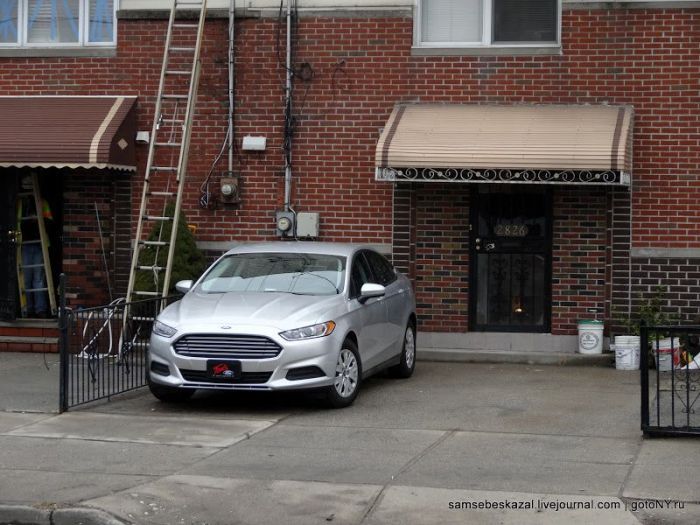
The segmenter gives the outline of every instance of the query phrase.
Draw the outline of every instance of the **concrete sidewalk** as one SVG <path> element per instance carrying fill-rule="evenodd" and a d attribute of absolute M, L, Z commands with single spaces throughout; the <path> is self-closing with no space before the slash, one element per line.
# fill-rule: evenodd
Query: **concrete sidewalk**
<path fill-rule="evenodd" d="M 700 523 L 696 482 L 700 465 L 700 439 L 642 439 L 639 427 L 639 374 L 610 368 L 419 362 L 414 378 L 404 381 L 379 377 L 367 380 L 354 406 L 333 412 L 319 407 L 315 400 L 304 395 L 200 394 L 184 405 L 164 405 L 143 391 L 57 416 L 46 400 L 34 405 L 6 389 L 18 387 L 24 392 L 48 391 L 43 358 L 0 353 L 0 523 L 18 521 L 21 512 L 25 523 L 205 523 L 284 524 L 337 523 L 347 524 L 518 523 Z M 22 363 L 32 365 L 22 381 Z"/>

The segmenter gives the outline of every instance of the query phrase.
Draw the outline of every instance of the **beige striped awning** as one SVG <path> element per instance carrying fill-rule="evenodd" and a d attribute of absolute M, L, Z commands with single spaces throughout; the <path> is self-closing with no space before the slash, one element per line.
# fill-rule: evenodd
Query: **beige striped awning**
<path fill-rule="evenodd" d="M 377 180 L 423 180 L 469 182 L 541 182 L 554 183 L 629 184 L 632 167 L 632 137 L 633 111 L 631 107 L 595 105 L 454 105 L 414 104 L 396 106 L 383 130 L 376 149 Z"/>
<path fill-rule="evenodd" d="M 135 140 L 136 128 L 136 96 L 2 96 L 0 100 L 0 167 L 59 167 L 108 168 L 126 170 L 136 170 Z"/>

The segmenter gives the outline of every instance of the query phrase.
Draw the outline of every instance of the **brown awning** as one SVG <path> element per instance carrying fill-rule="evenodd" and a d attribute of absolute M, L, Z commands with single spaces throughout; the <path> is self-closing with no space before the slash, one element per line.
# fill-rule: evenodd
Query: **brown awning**
<path fill-rule="evenodd" d="M 631 107 L 600 106 L 526 105 L 503 106 L 491 105 L 449 105 L 416 104 L 396 106 L 380 137 L 376 151 L 377 180 L 444 180 L 460 182 L 523 182 L 629 184 L 632 159 L 632 134 L 633 112 Z"/>
<path fill-rule="evenodd" d="M 67 167 L 108 168 L 126 170 L 135 170 L 136 97 L 118 96 L 0 96 L 0 167 Z"/>

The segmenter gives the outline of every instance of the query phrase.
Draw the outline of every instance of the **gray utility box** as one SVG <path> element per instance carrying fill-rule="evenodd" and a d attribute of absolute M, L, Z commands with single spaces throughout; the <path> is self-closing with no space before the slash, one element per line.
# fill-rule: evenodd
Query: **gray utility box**
<path fill-rule="evenodd" d="M 297 238 L 315 238 L 319 236 L 319 214 L 317 213 L 301 212 L 296 215 L 297 224 L 296 225 L 296 234 Z"/>

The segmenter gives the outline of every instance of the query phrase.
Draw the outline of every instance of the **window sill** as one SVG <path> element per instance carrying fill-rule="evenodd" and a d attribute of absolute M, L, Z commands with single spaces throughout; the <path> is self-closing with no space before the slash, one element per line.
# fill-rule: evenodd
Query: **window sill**
<path fill-rule="evenodd" d="M 21 57 L 113 57 L 117 55 L 116 47 L 78 47 L 74 48 L 66 47 L 54 47 L 52 48 L 0 48 L 0 57 L 4 58 Z"/>
<path fill-rule="evenodd" d="M 560 45 L 551 45 L 547 46 L 501 46 L 467 47 L 433 47 L 413 46 L 411 49 L 411 55 L 416 56 L 517 56 L 562 55 L 562 50 Z"/>

